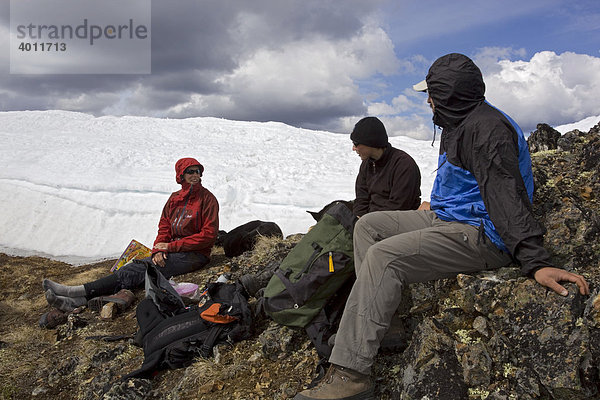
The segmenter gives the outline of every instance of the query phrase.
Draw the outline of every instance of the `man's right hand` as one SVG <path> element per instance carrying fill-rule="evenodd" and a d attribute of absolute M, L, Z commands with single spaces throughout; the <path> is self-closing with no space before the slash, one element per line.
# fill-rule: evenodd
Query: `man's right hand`
<path fill-rule="evenodd" d="M 152 260 L 154 263 L 155 264 L 161 267 L 164 267 L 166 264 L 167 254 L 163 252 L 157 252 L 152 256 Z"/>
<path fill-rule="evenodd" d="M 579 287 L 579 292 L 583 295 L 587 295 L 590 293 L 588 284 L 585 280 L 583 276 L 566 271 L 562 269 L 551 267 L 544 267 L 536 271 L 534 275 L 535 280 L 543 286 L 547 287 L 553 290 L 557 293 L 563 296 L 568 296 L 568 290 L 558 283 L 562 281 L 574 282 Z"/>
<path fill-rule="evenodd" d="M 420 206 L 419 206 L 417 210 L 430 210 L 430 202 L 425 201 L 423 202 L 422 202 Z"/>

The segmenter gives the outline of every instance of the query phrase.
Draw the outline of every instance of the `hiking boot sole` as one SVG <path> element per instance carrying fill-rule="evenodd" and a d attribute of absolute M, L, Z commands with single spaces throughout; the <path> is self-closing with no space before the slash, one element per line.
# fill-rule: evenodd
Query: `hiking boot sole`
<path fill-rule="evenodd" d="M 130 291 L 126 290 L 121 290 L 126 292 L 126 298 L 119 297 L 119 293 L 115 295 L 107 296 L 102 296 L 90 299 L 87 304 L 88 308 L 99 313 L 105 305 L 111 303 L 115 303 L 119 311 L 123 311 L 130 307 L 134 303 L 135 299 L 135 295 Z"/>
<path fill-rule="evenodd" d="M 92 310 L 97 312 L 101 311 L 104 305 L 111 303 L 115 303 L 120 310 L 125 309 L 127 305 L 127 301 L 120 299 L 111 298 L 107 296 L 100 297 L 94 298 L 88 301 L 88 307 Z"/>

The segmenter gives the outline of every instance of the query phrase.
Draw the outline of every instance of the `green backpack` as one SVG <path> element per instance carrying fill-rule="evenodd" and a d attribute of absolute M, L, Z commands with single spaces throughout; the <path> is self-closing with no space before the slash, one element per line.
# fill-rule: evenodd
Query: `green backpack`
<path fill-rule="evenodd" d="M 354 270 L 352 233 L 356 218 L 345 204 L 337 204 L 326 211 L 322 218 L 301 240 L 284 259 L 264 290 L 264 311 L 277 323 L 288 326 L 305 327 L 318 315 L 326 304 L 350 278 L 354 278 Z"/>

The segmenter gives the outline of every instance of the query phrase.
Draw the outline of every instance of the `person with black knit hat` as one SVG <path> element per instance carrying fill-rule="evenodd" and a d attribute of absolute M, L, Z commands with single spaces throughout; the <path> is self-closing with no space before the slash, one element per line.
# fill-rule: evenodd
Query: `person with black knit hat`
<path fill-rule="evenodd" d="M 370 212 L 376 211 L 413 210 L 418 208 L 421 203 L 420 198 L 420 190 L 421 178 L 419 169 L 413 158 L 405 152 L 391 146 L 388 141 L 388 136 L 384 125 L 377 117 L 366 117 L 357 122 L 350 136 L 353 144 L 353 150 L 358 154 L 362 161 L 355 185 L 356 198 L 354 202 L 353 212 L 356 216 L 360 217 Z"/>

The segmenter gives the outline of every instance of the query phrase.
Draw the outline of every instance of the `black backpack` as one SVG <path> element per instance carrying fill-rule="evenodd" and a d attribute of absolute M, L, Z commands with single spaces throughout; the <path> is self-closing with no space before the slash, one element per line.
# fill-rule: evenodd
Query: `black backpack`
<path fill-rule="evenodd" d="M 274 236 L 282 238 L 283 234 L 280 228 L 276 223 L 256 220 L 244 224 L 235 228 L 228 233 L 225 233 L 221 238 L 223 245 L 224 252 L 227 257 L 235 257 L 240 255 L 246 251 L 252 250 L 259 236 Z"/>
<path fill-rule="evenodd" d="M 144 361 L 141 368 L 125 376 L 125 379 L 132 377 L 150 378 L 158 370 L 168 368 L 172 369 L 186 367 L 190 365 L 196 357 L 210 358 L 215 344 L 226 342 L 232 343 L 249 338 L 251 334 L 252 318 L 244 288 L 238 283 L 226 283 L 216 282 L 208 284 L 199 304 L 188 307 L 175 308 L 177 294 L 168 283 L 166 287 L 161 275 L 154 266 L 149 266 L 147 276 L 150 280 L 149 286 L 153 287 L 154 295 L 141 301 L 136 311 L 139 328 L 135 341 L 144 348 Z M 170 304 L 162 304 L 163 299 Z"/>

